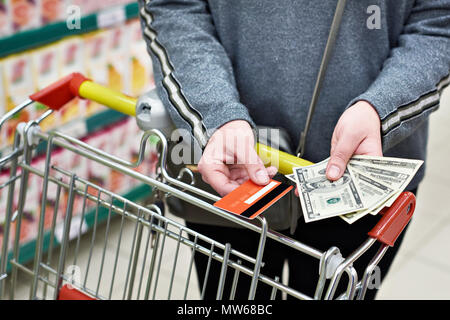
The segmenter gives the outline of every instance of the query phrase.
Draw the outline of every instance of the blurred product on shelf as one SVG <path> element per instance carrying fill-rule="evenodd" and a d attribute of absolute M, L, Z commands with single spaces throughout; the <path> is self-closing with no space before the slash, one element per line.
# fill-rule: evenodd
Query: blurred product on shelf
<path fill-rule="evenodd" d="M 50 23 L 64 21 L 66 17 L 70 15 L 70 8 L 77 7 L 81 15 L 86 15 L 109 9 L 115 6 L 129 4 L 136 1 L 130 0 L 105 0 L 101 1 L 83 0 L 0 0 L 0 37 L 11 35 L 15 33 L 32 29 L 44 26 Z"/>
<path fill-rule="evenodd" d="M 41 16 L 41 23 L 44 25 L 48 23 L 65 20 L 64 19 L 66 13 L 67 7 L 71 1 L 65 0 L 40 0 Z"/>
<path fill-rule="evenodd" d="M 12 27 L 13 32 L 17 32 L 32 29 L 41 26 L 41 19 L 40 0 L 7 0 L 6 4 L 10 6 L 11 10 L 9 10 L 12 17 L 11 19 Z"/>
<path fill-rule="evenodd" d="M 4 88 L 6 99 L 6 111 L 10 110 L 24 101 L 28 99 L 28 97 L 34 88 L 32 74 L 32 67 L 30 53 L 24 53 L 11 56 L 3 61 Z M 13 140 L 16 127 L 19 122 L 25 122 L 29 120 L 33 117 L 33 110 L 29 108 L 23 110 L 7 123 L 5 128 L 6 134 L 7 144 L 11 145 Z"/>
<path fill-rule="evenodd" d="M 83 41 L 78 37 L 71 37 L 61 41 L 58 46 L 59 68 L 58 78 L 62 78 L 74 72 L 78 72 L 84 74 L 86 69 L 85 68 L 83 45 Z M 62 123 L 65 123 L 71 119 L 86 115 L 86 101 L 79 98 L 75 98 L 64 106 L 61 111 Z"/>
<path fill-rule="evenodd" d="M 6 111 L 6 95 L 4 82 L 3 75 L 3 65 L 0 61 L 0 114 L 3 115 Z M 4 130 L 0 130 L 0 150 L 6 146 L 7 144 L 6 134 L 6 130 L 2 129 Z"/>
<path fill-rule="evenodd" d="M 146 46 L 141 34 L 139 21 L 134 19 L 117 27 L 97 31 L 78 36 L 69 37 L 49 45 L 10 56 L 0 60 L 0 109 L 1 114 L 11 109 L 27 99 L 30 94 L 39 90 L 65 76 L 73 72 L 81 72 L 94 81 L 136 97 L 154 87 L 153 73 L 151 61 L 146 51 Z M 45 131 L 60 126 L 79 118 L 84 118 L 106 109 L 97 103 L 76 98 L 43 122 L 42 127 Z M 36 103 L 33 109 L 26 109 L 13 120 L 8 122 L 6 131 L 0 139 L 0 148 L 7 144 L 12 144 L 14 131 L 17 123 L 35 118 L 44 112 L 48 108 Z"/>
<path fill-rule="evenodd" d="M 53 46 L 46 46 L 31 52 L 32 66 L 32 71 L 34 86 L 36 90 L 40 90 L 54 82 L 54 79 L 57 79 L 59 75 L 58 56 Z M 42 122 L 41 125 L 42 130 L 46 131 L 52 127 L 56 127 L 59 123 L 58 119 L 61 113 L 53 113 Z M 39 103 L 35 103 L 33 113 L 34 117 L 38 117 L 48 109 L 47 107 Z"/>
<path fill-rule="evenodd" d="M 10 11 L 11 13 L 11 7 L 7 5 L 8 0 L 0 0 L 0 37 L 9 36 L 12 32 L 11 16 Z"/>
<path fill-rule="evenodd" d="M 119 28 L 115 27 L 105 32 L 107 53 L 106 59 L 108 76 L 108 81 L 107 86 L 112 89 L 126 93 L 129 93 L 129 86 L 130 82 L 129 75 L 129 67 L 127 61 L 129 54 L 128 50 L 129 38 L 128 34 L 130 29 L 126 28 Z"/>
<path fill-rule="evenodd" d="M 81 13 L 82 15 L 86 15 L 106 9 L 119 5 L 123 5 L 131 3 L 136 1 L 130 0 L 104 0 L 100 1 L 84 0 L 72 0 L 70 4 L 77 6 L 81 8 Z"/>
<path fill-rule="evenodd" d="M 130 58 L 130 78 L 131 82 L 130 95 L 135 96 L 139 96 L 143 92 L 155 87 L 154 79 L 151 77 L 145 76 L 149 74 L 153 75 L 152 63 L 148 62 L 149 58 L 145 41 L 143 40 L 141 26 L 139 20 L 133 20 L 128 23 L 129 32 L 129 36 L 131 40 L 131 43 L 128 47 Z"/>

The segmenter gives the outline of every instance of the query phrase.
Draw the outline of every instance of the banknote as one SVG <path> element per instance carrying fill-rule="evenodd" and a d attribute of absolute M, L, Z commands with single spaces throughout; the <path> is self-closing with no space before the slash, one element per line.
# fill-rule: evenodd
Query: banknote
<path fill-rule="evenodd" d="M 401 169 L 402 170 L 406 170 L 411 173 L 415 174 L 420 167 L 423 163 L 423 160 L 408 159 L 389 157 L 382 157 L 362 155 L 355 155 L 350 159 L 354 163 L 360 162 L 358 163 L 369 165 L 383 167 L 388 169 L 395 170 Z"/>
<path fill-rule="evenodd" d="M 354 156 L 349 162 L 349 166 L 367 174 L 389 185 L 398 191 L 387 200 L 384 206 L 391 206 L 392 204 L 405 189 L 411 181 L 423 163 L 423 160 L 417 160 L 394 158 L 389 158 L 361 156 Z"/>
<path fill-rule="evenodd" d="M 297 184 L 304 217 L 306 222 L 314 221 L 335 216 L 339 216 L 349 224 L 353 223 L 370 213 L 375 215 L 387 206 L 391 206 L 398 197 L 405 189 L 423 164 L 422 160 L 407 159 L 388 157 L 380 157 L 360 155 L 355 155 L 349 161 L 343 178 L 334 182 L 327 180 L 325 173 L 329 158 L 311 166 L 294 168 L 293 173 L 285 176 Z"/>
<path fill-rule="evenodd" d="M 358 220 L 368 214 L 374 211 L 384 202 L 397 192 L 396 190 L 391 188 L 385 184 L 372 178 L 365 175 L 357 170 L 353 170 L 353 174 L 356 180 L 357 185 L 362 193 L 361 195 L 365 204 L 367 209 L 343 215 L 340 217 L 350 224 Z"/>
<path fill-rule="evenodd" d="M 298 167 L 293 169 L 299 192 L 299 197 L 305 221 L 306 223 L 365 209 L 365 205 L 361 196 L 361 192 L 358 188 L 353 175 L 351 169 L 347 168 L 342 176 L 339 180 L 333 181 L 328 180 L 326 176 L 326 168 L 328 161 L 323 161 L 317 164 L 304 167 Z"/>

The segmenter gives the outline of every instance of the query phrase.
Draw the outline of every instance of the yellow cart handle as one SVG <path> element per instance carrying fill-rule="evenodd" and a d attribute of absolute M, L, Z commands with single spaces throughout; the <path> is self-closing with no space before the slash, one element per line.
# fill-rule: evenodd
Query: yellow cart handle
<path fill-rule="evenodd" d="M 94 82 L 77 73 L 73 73 L 68 76 L 30 96 L 30 99 L 43 104 L 54 110 L 58 110 L 68 102 L 77 96 L 86 99 L 99 103 L 124 114 L 131 116 L 136 116 L 136 109 L 137 99 Z M 256 143 L 256 149 L 258 154 L 262 160 L 266 165 L 272 165 L 276 166 L 281 174 L 291 174 L 294 167 L 306 166 L 312 164 L 311 162 L 259 143 Z"/>

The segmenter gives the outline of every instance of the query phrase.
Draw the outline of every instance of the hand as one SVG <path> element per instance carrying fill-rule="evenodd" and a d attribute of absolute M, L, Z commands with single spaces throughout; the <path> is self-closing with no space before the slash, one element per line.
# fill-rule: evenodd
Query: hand
<path fill-rule="evenodd" d="M 365 101 L 359 101 L 344 112 L 341 116 L 334 130 L 331 142 L 330 158 L 327 168 L 327 178 L 333 181 L 338 180 L 343 174 L 349 160 L 354 154 L 359 155 L 363 155 L 382 156 L 381 131 L 381 122 L 378 114 L 372 105 Z"/>
<path fill-rule="evenodd" d="M 248 122 L 241 120 L 236 120 L 227 123 L 218 129 L 211 137 L 198 164 L 198 169 L 202 176 L 203 181 L 207 183 L 222 196 L 226 195 L 248 179 L 251 179 L 255 184 L 266 185 L 277 172 L 276 167 L 270 167 L 266 168 L 256 152 L 253 131 Z"/>

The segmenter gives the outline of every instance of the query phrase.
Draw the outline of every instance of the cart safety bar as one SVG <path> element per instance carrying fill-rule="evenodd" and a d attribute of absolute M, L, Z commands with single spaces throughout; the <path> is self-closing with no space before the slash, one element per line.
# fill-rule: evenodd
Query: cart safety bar
<path fill-rule="evenodd" d="M 392 247 L 398 237 L 409 222 L 413 215 L 416 204 L 416 199 L 413 193 L 409 192 L 402 192 L 393 204 L 389 207 L 387 207 L 380 212 L 382 217 L 373 229 L 367 234 L 372 238 L 376 239 L 380 242 L 384 244 Z"/>
<path fill-rule="evenodd" d="M 90 296 L 89 296 L 75 288 L 66 284 L 61 287 L 61 288 L 59 292 L 58 299 L 59 300 L 96 300 L 96 299 Z"/>
<path fill-rule="evenodd" d="M 137 99 L 94 82 L 88 79 L 79 73 L 72 73 L 53 84 L 30 96 L 30 99 L 43 104 L 54 110 L 58 110 L 68 102 L 74 98 L 79 97 L 97 102 L 110 108 L 130 116 L 136 116 L 136 109 Z M 313 163 L 308 161 L 259 143 L 257 143 L 256 148 L 258 154 L 265 164 L 270 165 L 275 165 L 281 174 L 291 174 L 294 167 L 307 166 Z"/>

